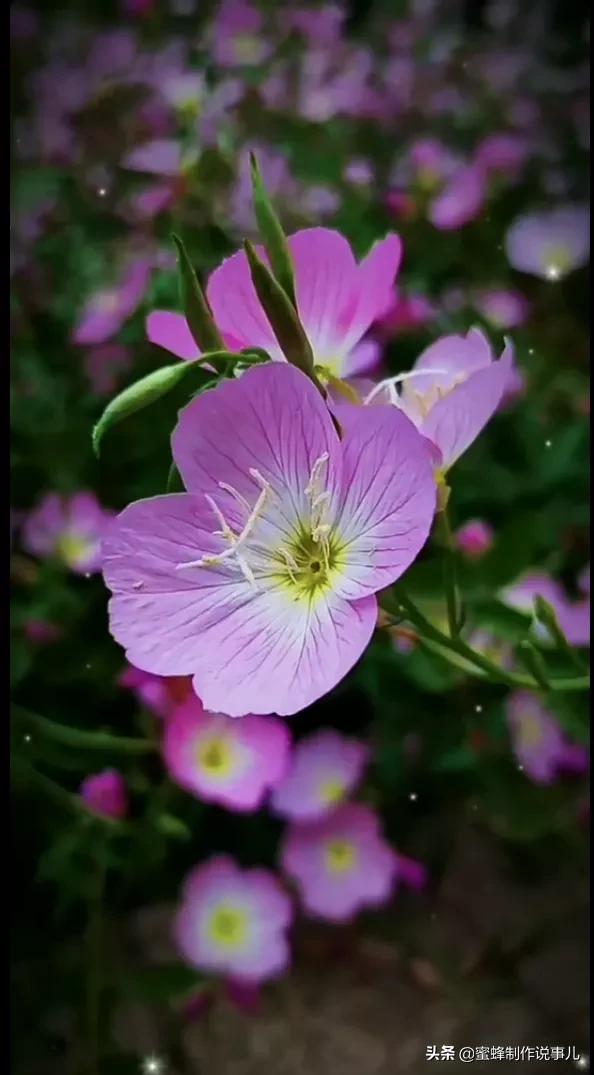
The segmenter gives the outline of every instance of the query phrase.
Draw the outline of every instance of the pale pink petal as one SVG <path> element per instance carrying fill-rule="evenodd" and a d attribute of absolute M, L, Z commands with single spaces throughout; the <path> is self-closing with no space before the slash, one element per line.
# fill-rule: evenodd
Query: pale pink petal
<path fill-rule="evenodd" d="M 207 286 L 207 295 L 215 320 L 220 331 L 231 336 L 239 342 L 240 348 L 255 347 L 262 348 L 275 360 L 284 361 L 284 356 L 271 326 L 260 304 L 252 283 L 246 255 L 243 251 L 239 251 L 224 261 L 210 276 Z M 261 257 L 263 252 L 258 247 L 258 252 Z"/>
<path fill-rule="evenodd" d="M 421 427 L 422 433 L 434 442 L 440 450 L 446 467 L 451 466 L 473 442 L 498 408 L 507 383 L 513 360 L 513 348 L 508 343 L 501 358 L 488 367 L 477 371 L 433 406 Z"/>
<path fill-rule="evenodd" d="M 394 284 L 402 257 L 402 243 L 397 235 L 391 234 L 382 240 L 376 242 L 356 270 L 356 288 L 352 308 L 342 312 L 340 321 L 346 331 L 342 346 L 346 350 L 350 350 L 362 337 L 372 324 L 381 318 L 388 310 L 394 298 Z M 361 367 L 355 372 L 361 372 Z"/>
<path fill-rule="evenodd" d="M 317 362 L 324 365 L 324 360 L 330 360 L 346 351 L 345 337 L 358 295 L 358 271 L 354 256 L 346 239 L 336 231 L 324 228 L 309 228 L 300 231 L 289 237 L 288 243 L 294 262 L 297 304 L 300 317 L 312 346 Z M 369 321 L 357 338 L 361 337 L 368 326 Z"/>
<path fill-rule="evenodd" d="M 162 310 L 152 311 L 146 320 L 146 333 L 150 342 L 185 360 L 193 360 L 200 356 L 200 352 L 193 338 L 185 318 L 182 314 Z"/>
<path fill-rule="evenodd" d="M 366 373 L 369 373 L 377 367 L 381 359 L 383 349 L 381 344 L 375 340 L 368 339 L 360 342 L 346 355 L 342 365 L 342 376 L 349 379 L 355 376 L 359 376 Z"/>

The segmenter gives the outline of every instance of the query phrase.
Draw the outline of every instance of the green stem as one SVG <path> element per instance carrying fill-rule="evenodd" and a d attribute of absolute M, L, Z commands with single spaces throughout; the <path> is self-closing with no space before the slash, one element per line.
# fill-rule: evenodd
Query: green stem
<path fill-rule="evenodd" d="M 40 715 L 29 711 L 20 706 L 12 705 L 13 712 L 43 735 L 65 745 L 77 748 L 99 750 L 136 755 L 153 752 L 156 748 L 156 744 L 146 740 L 117 736 L 104 732 L 88 731 L 60 724 Z"/>
<path fill-rule="evenodd" d="M 428 640 L 438 645 L 443 652 L 439 655 L 454 664 L 450 657 L 453 652 L 485 673 L 486 678 L 513 687 L 519 687 L 537 691 L 543 689 L 533 677 L 510 672 L 500 667 L 481 654 L 475 651 L 460 638 L 451 638 L 442 632 L 429 621 L 400 587 L 395 587 L 395 594 L 399 605 L 398 612 L 404 612 L 412 625 Z M 580 691 L 589 689 L 590 681 L 589 675 L 578 677 L 551 679 L 548 684 L 548 691 Z"/>
<path fill-rule="evenodd" d="M 87 943 L 87 1007 L 90 1075 L 100 1075 L 100 1039 L 102 976 L 102 932 L 103 904 L 106 875 L 106 853 L 107 847 L 105 841 L 100 841 L 97 847 L 94 882 L 89 902 L 89 917 Z"/>
<path fill-rule="evenodd" d="M 459 592 L 458 593 L 455 553 L 447 506 L 445 503 L 438 516 L 438 521 L 443 543 L 443 576 L 445 592 L 449 633 L 451 638 L 458 638 L 461 627 L 461 614 Z"/>

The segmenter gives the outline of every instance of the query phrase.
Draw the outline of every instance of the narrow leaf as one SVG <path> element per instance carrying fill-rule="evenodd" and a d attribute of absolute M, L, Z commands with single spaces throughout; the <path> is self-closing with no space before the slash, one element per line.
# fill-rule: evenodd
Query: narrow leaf
<path fill-rule="evenodd" d="M 179 255 L 179 267 L 180 287 L 182 303 L 187 322 L 195 342 L 202 351 L 215 351 L 224 349 L 224 342 L 218 330 L 208 303 L 186 251 L 182 241 L 175 233 L 172 237 Z"/>
<path fill-rule="evenodd" d="M 294 275 L 292 259 L 285 234 L 268 195 L 254 154 L 250 153 L 251 173 L 254 209 L 263 244 L 267 252 L 274 275 L 295 308 L 296 306 Z"/>
<path fill-rule="evenodd" d="M 313 379 L 323 393 L 322 389 L 314 373 L 314 361 L 311 346 L 294 308 L 285 292 L 268 268 L 258 257 L 251 243 L 246 240 L 244 244 L 255 290 L 277 338 L 280 346 L 288 361 L 296 366 Z"/>

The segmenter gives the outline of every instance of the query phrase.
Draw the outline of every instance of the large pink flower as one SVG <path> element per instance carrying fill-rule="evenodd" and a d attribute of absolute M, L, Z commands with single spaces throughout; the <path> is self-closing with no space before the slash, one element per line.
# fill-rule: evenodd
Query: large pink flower
<path fill-rule="evenodd" d="M 103 509 L 92 492 L 80 492 L 69 498 L 64 498 L 54 493 L 46 494 L 36 508 L 28 515 L 23 528 L 23 545 L 31 553 L 42 558 L 55 556 L 75 573 L 86 574 L 99 571 L 101 559 L 100 542 L 114 513 Z"/>
<path fill-rule="evenodd" d="M 187 961 L 201 970 L 217 972 L 236 981 L 254 984 L 280 975 L 288 967 L 290 956 L 286 935 L 292 916 L 290 900 L 273 874 L 265 869 L 242 870 L 228 856 L 216 856 L 192 871 L 186 879 L 182 895 L 182 902 L 175 921 L 174 934 L 179 949 Z"/>
<path fill-rule="evenodd" d="M 285 777 L 272 794 L 271 803 L 275 812 L 283 817 L 299 821 L 307 821 L 319 818 L 329 813 L 356 788 L 360 781 L 369 755 L 367 747 L 360 741 L 347 738 L 330 729 L 324 729 L 304 738 L 295 747 L 290 767 Z"/>
<path fill-rule="evenodd" d="M 319 821 L 291 826 L 285 837 L 281 853 L 282 870 L 296 883 L 304 908 L 314 915 L 334 921 L 344 921 L 350 919 L 362 908 L 382 905 L 390 898 L 397 877 L 398 867 L 397 855 L 382 838 L 377 817 L 368 807 L 355 803 L 345 805 Z"/>
<path fill-rule="evenodd" d="M 447 469 L 467 450 L 499 407 L 512 371 L 513 348 L 508 342 L 498 362 L 493 360 L 489 342 L 479 330 L 471 329 L 466 336 L 453 335 L 442 337 L 424 351 L 417 361 L 412 372 L 379 383 L 366 398 L 368 402 L 381 399 L 383 391 L 387 390 L 389 399 L 407 414 L 425 436 L 433 442 L 441 453 L 443 469 Z M 402 382 L 401 394 L 397 395 L 395 387 L 396 382 Z"/>
<path fill-rule="evenodd" d="M 173 456 L 188 492 L 135 502 L 118 517 L 104 544 L 104 575 L 113 595 L 110 605 L 110 629 L 136 667 L 161 675 L 194 675 L 194 688 L 207 709 L 237 717 L 248 713 L 289 715 L 301 710 L 332 688 L 353 666 L 372 637 L 377 615 L 375 592 L 394 582 L 415 559 L 427 539 L 436 505 L 430 446 L 397 408 L 365 408 L 346 404 L 335 409 L 343 431 L 340 440 L 325 404 L 309 379 L 291 365 L 268 363 L 197 397 L 182 411 L 172 439 Z"/>
<path fill-rule="evenodd" d="M 238 721 L 221 714 L 207 713 L 196 695 L 176 709 L 166 723 L 163 744 L 164 758 L 171 777 L 180 785 L 204 801 L 217 803 L 232 810 L 249 812 L 259 808 L 268 790 L 276 786 L 283 778 L 288 762 L 290 739 L 286 726 L 275 717 L 249 715 Z"/>

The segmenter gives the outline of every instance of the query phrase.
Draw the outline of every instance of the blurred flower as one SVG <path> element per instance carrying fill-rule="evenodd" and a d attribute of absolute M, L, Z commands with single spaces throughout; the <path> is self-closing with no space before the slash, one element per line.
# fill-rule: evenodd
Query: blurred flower
<path fill-rule="evenodd" d="M 92 492 L 79 492 L 68 499 L 53 493 L 46 494 L 38 505 L 28 516 L 23 527 L 22 536 L 23 545 L 30 553 L 41 558 L 58 557 L 76 574 L 87 574 L 99 572 L 101 564 L 101 541 L 114 514 L 101 506 Z"/>
<path fill-rule="evenodd" d="M 479 293 L 475 296 L 474 301 L 476 308 L 487 321 L 496 329 L 507 330 L 514 328 L 525 322 L 529 313 L 529 303 L 521 292 L 502 288 L 493 288 Z"/>
<path fill-rule="evenodd" d="M 264 38 L 263 16 L 249 0 L 222 0 L 217 10 L 212 28 L 212 42 L 211 46 L 213 58 L 216 64 L 224 68 L 260 65 L 271 51 L 271 46 Z"/>
<path fill-rule="evenodd" d="M 346 164 L 343 174 L 345 179 L 352 184 L 364 186 L 371 184 L 374 179 L 374 171 L 371 163 L 363 158 L 354 158 Z"/>
<path fill-rule="evenodd" d="M 24 628 L 24 634 L 29 641 L 35 644 L 45 644 L 50 643 L 58 639 L 62 633 L 61 629 L 58 625 L 47 620 L 31 617 L 25 621 Z"/>
<path fill-rule="evenodd" d="M 492 631 L 486 628 L 478 628 L 469 634 L 468 642 L 472 649 L 482 654 L 504 669 L 509 671 L 513 670 L 515 664 L 512 645 L 508 642 L 496 636 Z"/>
<path fill-rule="evenodd" d="M 534 598 L 540 594 L 554 609 L 559 626 L 570 644 L 580 647 L 588 647 L 590 642 L 590 613 L 589 600 L 570 601 L 562 587 L 549 576 L 542 572 L 534 571 L 527 574 L 500 592 L 499 596 L 501 601 L 508 606 L 526 614 L 532 614 L 534 609 Z M 545 626 L 539 623 L 535 625 L 536 634 L 544 641 L 550 641 L 548 632 Z"/>
<path fill-rule="evenodd" d="M 502 132 L 500 133 L 493 133 L 484 138 L 475 150 L 474 161 L 485 174 L 500 173 L 515 177 L 524 165 L 529 155 L 530 147 L 526 137 L 511 133 Z"/>
<path fill-rule="evenodd" d="M 377 621 L 376 591 L 390 584 L 412 563 L 427 539 L 435 509 L 435 488 L 428 444 L 397 408 L 335 407 L 343 431 L 340 441 L 324 402 L 309 378 L 289 364 L 266 363 L 195 398 L 182 412 L 172 438 L 174 459 L 189 493 L 161 496 L 131 504 L 116 521 L 104 543 L 104 576 L 114 596 L 110 604 L 110 629 L 133 663 L 162 675 L 194 674 L 194 687 L 207 709 L 235 716 L 251 713 L 290 715 L 312 703 L 343 678 L 367 646 Z M 406 532 L 406 543 L 394 539 Z"/>
<path fill-rule="evenodd" d="M 85 371 L 94 394 L 98 396 L 107 396 L 113 393 L 119 382 L 120 374 L 131 366 L 131 359 L 129 353 L 123 346 L 115 344 L 106 344 L 91 349 L 85 356 Z"/>
<path fill-rule="evenodd" d="M 456 172 L 443 189 L 431 203 L 428 213 L 429 220 L 440 230 L 456 230 L 477 217 L 482 209 L 484 204 L 486 193 L 485 181 L 481 170 L 475 166 L 467 166 Z"/>
<path fill-rule="evenodd" d="M 397 856 L 382 837 L 378 818 L 371 809 L 360 804 L 352 803 L 343 805 L 326 817 L 315 822 L 291 825 L 284 836 L 281 852 L 282 869 L 296 885 L 304 908 L 313 915 L 333 921 L 347 921 L 363 908 L 379 906 L 387 902 L 391 896 L 397 875 Z"/>
<path fill-rule="evenodd" d="M 345 12 L 341 6 L 337 4 L 327 3 L 320 7 L 303 7 L 298 10 L 288 9 L 285 15 L 289 26 L 299 31 L 307 40 L 311 46 L 332 45 L 341 38 L 343 25 L 345 18 Z"/>
<path fill-rule="evenodd" d="M 493 546 L 494 532 L 491 526 L 483 520 L 475 519 L 469 521 L 458 530 L 455 536 L 456 546 L 470 559 L 480 559 Z"/>
<path fill-rule="evenodd" d="M 552 714 L 546 710 L 536 696 L 526 691 L 518 691 L 509 696 L 506 704 L 507 718 L 514 752 L 527 776 L 535 782 L 541 784 L 552 783 L 563 770 L 582 774 L 589 769 L 589 756 L 586 748 L 569 742 Z"/>
<path fill-rule="evenodd" d="M 369 757 L 369 751 L 366 745 L 357 740 L 347 738 L 330 729 L 325 729 L 305 737 L 295 746 L 289 770 L 271 795 L 271 805 L 274 811 L 282 817 L 297 821 L 309 821 L 326 815 L 353 792 L 360 782 Z"/>
<path fill-rule="evenodd" d="M 240 721 L 221 714 L 206 712 L 195 694 L 172 712 L 166 723 L 162 747 L 165 763 L 171 777 L 178 784 L 204 801 L 216 803 L 230 810 L 249 812 L 259 809 L 267 792 L 283 779 L 289 760 L 290 737 L 285 725 L 275 717 L 247 715 Z"/>
<path fill-rule="evenodd" d="M 409 332 L 413 332 L 429 323 L 435 316 L 437 311 L 434 305 L 426 296 L 419 294 L 405 294 L 398 291 L 391 305 L 377 323 L 377 330 L 382 338 L 389 338 Z"/>
<path fill-rule="evenodd" d="M 288 160 L 283 154 L 260 144 L 250 146 L 257 159 L 259 169 L 270 197 L 275 203 L 288 204 L 297 197 L 297 186 L 291 175 Z M 230 218 L 238 231 L 251 234 L 257 231 L 252 201 L 253 197 L 252 189 L 250 154 L 247 150 L 240 155 L 238 166 L 237 179 L 229 200 L 229 210 Z"/>
<path fill-rule="evenodd" d="M 161 718 L 168 718 L 176 707 L 185 702 L 188 697 L 193 697 L 191 676 L 158 676 L 141 670 L 129 664 L 118 678 L 118 685 L 122 687 L 133 691 L 142 705 L 155 715 Z"/>
<path fill-rule="evenodd" d="M 460 166 L 460 159 L 438 140 L 433 138 L 424 138 L 413 142 L 408 151 L 408 160 L 413 170 L 415 182 L 425 191 L 429 193 L 440 187 L 454 177 Z"/>
<path fill-rule="evenodd" d="M 236 982 L 254 984 L 280 975 L 288 968 L 290 956 L 286 935 L 292 916 L 290 901 L 274 874 L 264 869 L 242 870 L 227 856 L 216 856 L 193 870 L 184 883 L 181 906 L 175 920 L 174 933 L 178 948 L 185 959 L 200 970 L 218 973 Z"/>
<path fill-rule="evenodd" d="M 89 299 L 79 318 L 72 335 L 73 343 L 80 345 L 102 344 L 114 336 L 133 313 L 142 301 L 149 281 L 152 264 L 150 258 L 139 258 L 130 262 L 117 284 L 110 289 L 97 292 Z"/>
<path fill-rule="evenodd" d="M 516 269 L 553 281 L 560 279 L 575 269 L 582 267 L 589 261 L 590 239 L 589 208 L 581 205 L 570 205 L 539 213 L 527 214 L 516 219 L 505 236 L 505 249 L 510 264 Z"/>
<path fill-rule="evenodd" d="M 128 799 L 125 782 L 120 773 L 113 769 L 109 769 L 86 778 L 81 784 L 79 793 L 87 808 L 93 813 L 103 817 L 118 819 L 125 817 L 128 812 Z"/>
<path fill-rule="evenodd" d="M 181 144 L 176 139 L 155 139 L 136 147 L 127 154 L 122 163 L 124 168 L 135 171 L 172 178 L 181 175 L 186 162 L 183 157 Z"/>
<path fill-rule="evenodd" d="M 362 373 L 361 354 L 353 354 L 356 346 L 369 328 L 386 310 L 390 302 L 393 284 L 401 259 L 401 242 L 393 233 L 375 244 L 361 263 L 357 264 L 347 241 L 336 231 L 323 228 L 303 229 L 288 238 L 288 242 L 294 264 L 298 313 L 312 346 L 316 364 L 326 367 L 336 376 L 343 377 Z M 208 279 L 207 294 L 217 324 L 221 331 L 238 340 L 241 348 L 256 346 L 265 349 L 274 360 L 283 360 L 284 356 L 254 290 L 245 253 L 240 251 L 226 260 Z"/>
<path fill-rule="evenodd" d="M 578 577 L 578 584 L 582 593 L 589 595 L 590 593 L 590 565 L 588 564 L 580 573 Z"/>
<path fill-rule="evenodd" d="M 411 373 L 398 375 L 378 383 L 365 402 L 381 399 L 382 393 L 388 392 L 388 400 L 404 411 L 425 437 L 432 441 L 441 455 L 441 467 L 445 470 L 452 466 L 474 441 L 498 408 L 509 376 L 513 355 L 512 345 L 508 342 L 499 360 L 493 361 L 489 342 L 478 329 L 471 329 L 466 336 L 451 335 L 440 338 L 421 354 Z M 402 385 L 400 396 L 395 389 L 400 381 Z"/>

